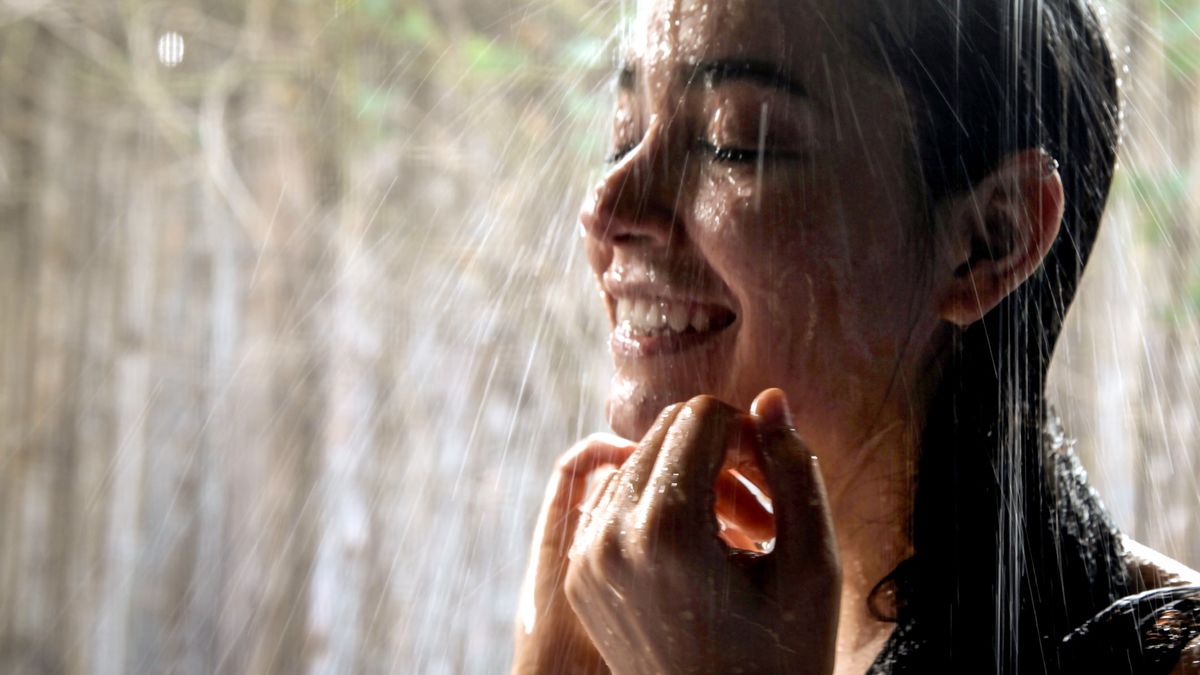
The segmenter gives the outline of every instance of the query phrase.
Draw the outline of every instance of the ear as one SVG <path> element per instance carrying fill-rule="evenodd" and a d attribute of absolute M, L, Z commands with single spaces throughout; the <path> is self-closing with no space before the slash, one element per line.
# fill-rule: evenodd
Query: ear
<path fill-rule="evenodd" d="M 941 231 L 948 233 L 947 265 L 941 268 L 948 271 L 938 295 L 938 312 L 943 319 L 964 328 L 982 318 L 1037 270 L 1058 235 L 1064 211 L 1064 190 L 1056 162 L 1042 150 L 1027 150 L 1012 155 L 967 193 L 953 197 L 939 212 L 940 217 L 950 221 L 942 223 Z"/>

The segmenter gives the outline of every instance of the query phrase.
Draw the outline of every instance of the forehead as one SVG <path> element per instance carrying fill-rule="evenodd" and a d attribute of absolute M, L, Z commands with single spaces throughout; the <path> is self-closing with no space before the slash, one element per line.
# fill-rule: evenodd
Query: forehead
<path fill-rule="evenodd" d="M 860 53 L 856 16 L 861 16 L 863 0 L 639 0 L 625 49 L 625 59 L 637 68 L 650 71 L 719 58 L 733 57 L 773 62 L 794 71 L 809 69 L 831 59 L 845 60 Z"/>

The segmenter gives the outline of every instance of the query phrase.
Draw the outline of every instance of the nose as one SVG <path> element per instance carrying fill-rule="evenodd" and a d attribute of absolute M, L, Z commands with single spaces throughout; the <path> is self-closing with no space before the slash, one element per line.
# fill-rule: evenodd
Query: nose
<path fill-rule="evenodd" d="M 660 116 L 653 116 L 649 122 L 646 133 L 640 143 L 610 168 L 591 194 L 580 215 L 580 221 L 586 235 L 616 246 L 667 246 L 679 226 L 678 212 L 686 167 L 686 149 L 672 148 L 670 125 Z M 672 168 L 671 153 L 677 153 L 678 171 Z"/>

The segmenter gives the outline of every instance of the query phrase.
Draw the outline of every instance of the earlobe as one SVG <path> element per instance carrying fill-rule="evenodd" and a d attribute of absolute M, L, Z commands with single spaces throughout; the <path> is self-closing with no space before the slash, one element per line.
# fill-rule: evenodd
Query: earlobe
<path fill-rule="evenodd" d="M 944 320 L 964 328 L 984 317 L 1037 270 L 1058 235 L 1064 211 L 1064 191 L 1057 163 L 1042 150 L 1027 150 L 1010 156 L 967 193 L 953 198 L 947 209 L 942 209 L 951 238 L 949 274 L 943 279 L 938 310 Z"/>

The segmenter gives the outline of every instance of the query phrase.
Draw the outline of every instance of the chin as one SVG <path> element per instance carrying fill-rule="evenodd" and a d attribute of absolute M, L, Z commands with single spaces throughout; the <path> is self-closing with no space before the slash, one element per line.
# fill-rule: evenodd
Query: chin
<path fill-rule="evenodd" d="M 643 408 L 631 405 L 626 402 L 619 402 L 610 397 L 606 405 L 606 415 L 612 432 L 623 438 L 633 441 L 640 441 L 646 434 L 656 418 L 657 414 L 648 414 Z"/>
<path fill-rule="evenodd" d="M 619 376 L 614 378 L 612 389 L 606 404 L 606 416 L 613 432 L 622 437 L 634 441 L 640 441 L 651 428 L 665 408 L 676 403 L 683 403 L 701 394 L 712 393 L 699 386 L 691 387 L 675 387 L 663 386 L 661 382 L 654 383 L 624 379 Z"/>

